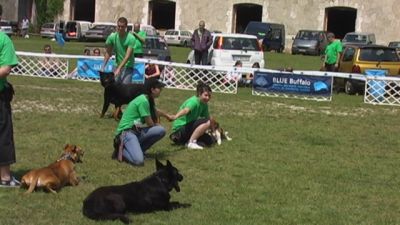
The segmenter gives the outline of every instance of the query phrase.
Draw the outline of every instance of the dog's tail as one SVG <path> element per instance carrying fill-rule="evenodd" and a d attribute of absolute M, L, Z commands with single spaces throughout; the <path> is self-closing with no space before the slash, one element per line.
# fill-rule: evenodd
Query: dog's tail
<path fill-rule="evenodd" d="M 26 190 L 25 194 L 29 194 L 33 192 L 37 184 L 38 180 L 38 176 L 35 176 L 31 181 L 29 185 L 29 187 L 27 191 Z M 22 181 L 25 183 L 26 183 L 24 180 Z"/>

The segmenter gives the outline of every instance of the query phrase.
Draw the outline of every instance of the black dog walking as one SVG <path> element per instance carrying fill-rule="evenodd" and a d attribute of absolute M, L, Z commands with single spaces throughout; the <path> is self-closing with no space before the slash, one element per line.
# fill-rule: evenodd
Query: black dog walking
<path fill-rule="evenodd" d="M 83 202 L 83 214 L 87 217 L 94 220 L 114 220 L 118 219 L 126 224 L 131 223 L 125 212 L 149 212 L 157 210 L 171 210 L 180 206 L 181 205 L 174 205 L 170 200 L 170 194 L 168 193 L 174 189 L 178 192 L 180 191 L 179 182 L 183 180 L 183 176 L 179 172 L 168 160 L 165 166 L 156 159 L 156 172 L 140 181 L 117 186 L 111 186 L 101 187 L 93 191 Z"/>
<path fill-rule="evenodd" d="M 121 106 L 128 103 L 135 98 L 140 95 L 144 93 L 144 84 L 124 84 L 115 82 L 114 73 L 110 72 L 105 72 L 99 71 L 101 84 L 104 88 L 104 101 L 102 111 L 100 117 L 103 118 L 110 104 L 111 103 L 115 105 L 115 110 L 113 114 L 114 119 L 119 120 L 120 114 L 122 113 Z"/>

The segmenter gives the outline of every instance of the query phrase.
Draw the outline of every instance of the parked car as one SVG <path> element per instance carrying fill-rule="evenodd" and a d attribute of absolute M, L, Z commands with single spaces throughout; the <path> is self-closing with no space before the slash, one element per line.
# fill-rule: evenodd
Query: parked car
<path fill-rule="evenodd" d="M 165 40 L 160 36 L 146 36 L 145 43 L 144 47 L 143 45 L 144 58 L 160 60 L 165 61 L 171 61 L 171 55 L 170 50 Z"/>
<path fill-rule="evenodd" d="M 218 66 L 233 66 L 237 60 L 243 61 L 242 62 L 243 67 L 251 67 L 255 62 L 259 63 L 261 68 L 264 68 L 264 53 L 255 35 L 239 34 L 215 33 L 217 34 L 212 34 L 212 39 L 213 41 L 211 46 L 209 49 L 208 64 Z M 187 63 L 194 64 L 194 51 L 192 50 L 189 54 L 187 59 Z"/>
<path fill-rule="evenodd" d="M 395 76 L 400 74 L 400 60 L 395 48 L 385 46 L 373 45 L 348 45 L 344 50 L 340 58 L 338 71 L 341 72 L 352 73 L 365 74 L 367 69 L 376 69 L 388 71 L 387 72 L 388 75 Z M 349 79 L 339 78 L 335 78 L 335 89 L 340 90 L 344 90 L 348 94 L 353 94 L 364 90 L 365 82 L 360 80 Z"/>
<path fill-rule="evenodd" d="M 256 35 L 260 43 L 262 43 L 263 50 L 268 51 L 274 50 L 278 52 L 282 52 L 285 48 L 285 28 L 283 24 L 269 23 L 254 21 L 250 21 L 244 31 L 244 34 Z"/>
<path fill-rule="evenodd" d="M 190 31 L 184 30 L 167 30 L 164 35 L 164 37 L 166 41 L 169 45 L 175 45 L 182 46 L 186 47 L 191 45 L 191 40 L 192 34 Z"/>
<path fill-rule="evenodd" d="M 1 20 L 0 23 L 0 31 L 8 35 L 9 36 L 11 36 L 13 34 L 13 30 L 11 25 L 9 21 L 3 20 Z"/>
<path fill-rule="evenodd" d="M 392 41 L 394 42 L 390 42 L 388 46 L 388 47 L 392 47 L 396 48 L 396 52 L 397 52 L 399 56 L 400 54 L 400 41 Z"/>
<path fill-rule="evenodd" d="M 291 50 L 293 55 L 296 54 L 300 54 L 319 55 L 323 54 L 328 43 L 327 37 L 325 31 L 313 30 L 299 30 L 295 37 L 293 39 L 292 49 Z"/>
<path fill-rule="evenodd" d="M 342 43 L 344 47 L 348 45 L 363 45 L 374 44 L 376 43 L 375 34 L 373 33 L 367 33 L 353 32 L 349 32 L 351 33 L 347 33 L 342 40 Z"/>
<path fill-rule="evenodd" d="M 59 31 L 59 23 L 51 22 L 53 23 L 46 23 L 41 26 L 41 29 L 40 34 L 42 38 L 53 38 L 55 37 L 55 33 Z"/>
<path fill-rule="evenodd" d="M 77 40 L 81 41 L 85 40 L 85 37 L 86 33 L 90 28 L 92 23 L 88 21 L 67 21 L 65 24 L 65 31 L 64 29 L 65 35 L 65 40 Z"/>
<path fill-rule="evenodd" d="M 115 31 L 116 31 L 116 23 L 94 23 L 91 28 L 87 31 L 86 30 L 85 39 L 88 41 L 105 41 L 110 34 Z"/>

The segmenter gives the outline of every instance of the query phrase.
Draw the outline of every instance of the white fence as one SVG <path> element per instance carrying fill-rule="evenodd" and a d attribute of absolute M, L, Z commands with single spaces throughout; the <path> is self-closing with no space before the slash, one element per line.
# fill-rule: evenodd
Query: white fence
<path fill-rule="evenodd" d="M 151 63 L 157 64 L 162 69 L 161 78 L 167 84 L 166 88 L 173 88 L 187 90 L 194 90 L 198 81 L 203 81 L 209 84 L 214 92 L 237 94 L 238 80 L 230 81 L 226 79 L 227 74 L 234 73 L 239 76 L 248 73 L 253 73 L 257 70 L 264 72 L 280 72 L 275 70 L 244 68 L 222 67 L 194 65 L 145 59 L 140 59 L 136 58 L 136 62 Z M 76 55 L 48 54 L 25 52 L 16 52 L 19 59 L 19 65 L 13 68 L 12 74 L 27 76 L 32 76 L 65 79 L 76 79 L 86 81 L 96 81 L 96 80 L 74 75 L 69 69 L 71 60 L 75 59 L 85 58 L 102 59 L 103 57 Z M 400 106 L 400 78 L 394 77 L 379 77 L 367 76 L 359 74 L 349 74 L 329 72 L 311 71 L 294 71 L 292 75 L 321 76 L 331 76 L 335 78 L 355 79 L 365 81 L 364 102 L 369 104 L 382 105 L 393 105 Z M 253 90 L 253 95 L 296 98 L 321 101 L 330 101 L 331 97 L 326 98 L 280 93 L 262 93 Z"/>

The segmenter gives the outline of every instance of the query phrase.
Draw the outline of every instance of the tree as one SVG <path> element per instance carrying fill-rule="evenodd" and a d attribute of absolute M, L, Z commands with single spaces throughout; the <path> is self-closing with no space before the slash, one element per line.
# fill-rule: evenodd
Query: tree
<path fill-rule="evenodd" d="M 37 19 L 36 24 L 38 29 L 40 30 L 40 28 L 44 23 L 49 22 L 53 22 L 55 17 L 61 13 L 63 12 L 64 6 L 64 0 L 35 0 L 37 15 Z"/>

